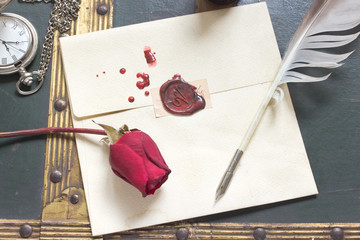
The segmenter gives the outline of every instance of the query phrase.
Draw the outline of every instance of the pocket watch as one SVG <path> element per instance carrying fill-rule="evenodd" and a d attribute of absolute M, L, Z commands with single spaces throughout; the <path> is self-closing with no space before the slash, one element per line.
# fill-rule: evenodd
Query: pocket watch
<path fill-rule="evenodd" d="M 1 13 L 1 11 L 13 0 L 0 0 L 0 75 L 3 74 L 10 74 L 15 72 L 19 72 L 20 76 L 16 86 L 18 93 L 22 95 L 29 95 L 38 91 L 43 84 L 44 76 L 49 66 L 51 58 L 55 31 L 59 31 L 60 33 L 64 33 L 70 29 L 72 21 L 77 19 L 80 6 L 80 0 L 28 0 L 22 1 L 31 3 L 38 2 L 44 2 L 46 3 L 53 2 L 53 8 L 50 17 L 45 39 L 41 50 L 39 68 L 37 71 L 27 72 L 25 67 L 28 66 L 35 56 L 38 48 L 38 35 L 33 25 L 23 17 L 12 13 Z M 32 84 L 37 80 L 37 85 L 32 88 Z"/>
<path fill-rule="evenodd" d="M 1 75 L 19 72 L 20 75 L 19 80 L 16 85 L 18 92 L 23 95 L 28 95 L 34 93 L 41 87 L 43 82 L 39 72 L 35 71 L 30 73 L 26 71 L 25 67 L 29 65 L 36 55 L 38 47 L 38 35 L 33 25 L 25 18 L 19 15 L 11 13 L 4 13 L 0 12 L 0 73 Z M 13 0 L 0 0 L 0 11 L 1 11 Z M 37 86 L 33 89 L 29 90 L 21 90 L 24 86 L 26 89 L 30 88 L 33 83 L 35 78 L 37 78 L 38 82 Z"/>

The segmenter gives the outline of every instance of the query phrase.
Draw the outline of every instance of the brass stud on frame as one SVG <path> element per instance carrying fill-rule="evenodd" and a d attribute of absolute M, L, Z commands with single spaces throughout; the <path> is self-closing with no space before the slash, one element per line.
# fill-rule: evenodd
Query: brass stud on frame
<path fill-rule="evenodd" d="M 54 102 L 54 106 L 55 110 L 59 112 L 65 110 L 66 106 L 66 101 L 63 99 L 58 99 Z"/>
<path fill-rule="evenodd" d="M 344 232 L 341 228 L 337 227 L 336 227 L 332 229 L 330 235 L 333 240 L 343 240 L 344 238 Z"/>
<path fill-rule="evenodd" d="M 70 201 L 72 204 L 77 204 L 79 202 L 80 198 L 78 194 L 73 194 L 72 196 L 71 194 Z"/>
<path fill-rule="evenodd" d="M 61 181 L 62 177 L 62 173 L 60 171 L 56 170 L 54 171 L 50 174 L 50 179 L 53 183 L 57 183 Z"/>
<path fill-rule="evenodd" d="M 260 228 L 256 228 L 253 233 L 253 236 L 255 240 L 265 240 L 266 238 L 266 232 L 264 228 L 258 227 Z"/>
<path fill-rule="evenodd" d="M 97 9 L 98 10 L 96 10 L 99 15 L 106 15 L 108 13 L 109 9 L 108 5 L 103 3 L 99 4 L 98 3 Z"/>
<path fill-rule="evenodd" d="M 33 230 L 31 226 L 28 224 L 23 224 L 20 228 L 19 233 L 22 238 L 29 238 L 32 234 Z"/>
<path fill-rule="evenodd" d="M 176 233 L 176 239 L 179 240 L 187 240 L 189 236 L 189 232 L 187 228 L 179 228 Z"/>

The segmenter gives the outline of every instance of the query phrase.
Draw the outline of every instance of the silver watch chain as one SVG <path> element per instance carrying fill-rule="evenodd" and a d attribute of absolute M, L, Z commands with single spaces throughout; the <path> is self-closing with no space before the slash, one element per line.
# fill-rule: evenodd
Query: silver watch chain
<path fill-rule="evenodd" d="M 21 0 L 21 2 L 29 3 L 42 2 L 48 3 L 53 1 L 54 5 L 51 13 L 45 38 L 42 48 L 40 58 L 39 69 L 30 73 L 25 70 L 25 68 L 20 66 L 19 69 L 20 78 L 16 85 L 18 92 L 23 95 L 29 95 L 34 93 L 38 91 L 41 87 L 43 83 L 45 74 L 48 69 L 51 59 L 52 52 L 54 41 L 54 34 L 57 29 L 61 34 L 69 30 L 71 26 L 72 21 L 78 18 L 78 12 L 80 8 L 80 0 Z M 24 91 L 20 89 L 21 85 L 31 86 L 34 80 L 35 75 L 39 84 L 35 88 L 29 91 Z"/>

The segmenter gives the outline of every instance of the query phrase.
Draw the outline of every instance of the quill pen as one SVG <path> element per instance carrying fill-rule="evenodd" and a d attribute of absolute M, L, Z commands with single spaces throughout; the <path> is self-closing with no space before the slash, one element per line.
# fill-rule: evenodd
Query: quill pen
<path fill-rule="evenodd" d="M 284 83 L 295 82 L 314 82 L 327 80 L 331 73 L 320 77 L 311 76 L 298 70 L 302 68 L 321 68 L 330 69 L 340 67 L 342 63 L 353 51 L 341 54 L 330 51 L 346 45 L 352 42 L 359 36 L 360 32 L 357 27 L 360 25 L 360 0 L 315 0 L 310 7 L 289 45 L 277 74 L 250 125 L 239 147 L 236 151 L 216 191 L 216 200 L 223 196 L 229 184 L 235 169 L 265 111 L 278 86 Z"/>

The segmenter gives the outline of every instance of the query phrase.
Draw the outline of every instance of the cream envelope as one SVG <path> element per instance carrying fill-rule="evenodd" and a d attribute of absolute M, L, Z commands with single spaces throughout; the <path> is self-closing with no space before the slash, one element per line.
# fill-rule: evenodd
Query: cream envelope
<path fill-rule="evenodd" d="M 76 140 L 93 235 L 98 235 L 191 218 L 312 195 L 317 193 L 316 187 L 287 88 L 284 86 L 285 98 L 279 104 L 269 106 L 248 148 L 241 161 L 225 196 L 215 203 L 215 192 L 220 180 L 265 94 L 281 61 L 266 4 L 260 3 L 250 5 L 150 22 L 65 38 L 61 38 L 61 47 L 74 126 L 78 127 L 99 128 L 91 120 L 118 127 L 125 123 L 132 128 L 138 128 L 149 134 L 157 144 L 172 172 L 168 180 L 154 195 L 143 198 L 140 192 L 114 175 L 108 163 L 108 147 L 99 142 L 102 136 L 76 134 Z M 148 73 L 150 77 L 150 87 L 158 87 L 179 72 L 187 82 L 206 78 L 211 96 L 212 107 L 198 112 L 191 116 L 182 117 L 173 115 L 156 118 L 152 104 L 152 98 L 144 95 L 144 90 L 139 90 L 136 86 L 138 72 Z M 149 45 L 156 54 L 157 66 L 148 67 L 142 49 Z M 134 96 L 135 102 L 129 103 L 128 96 Z M 121 68 L 126 68 L 126 74 L 118 73 Z"/>

